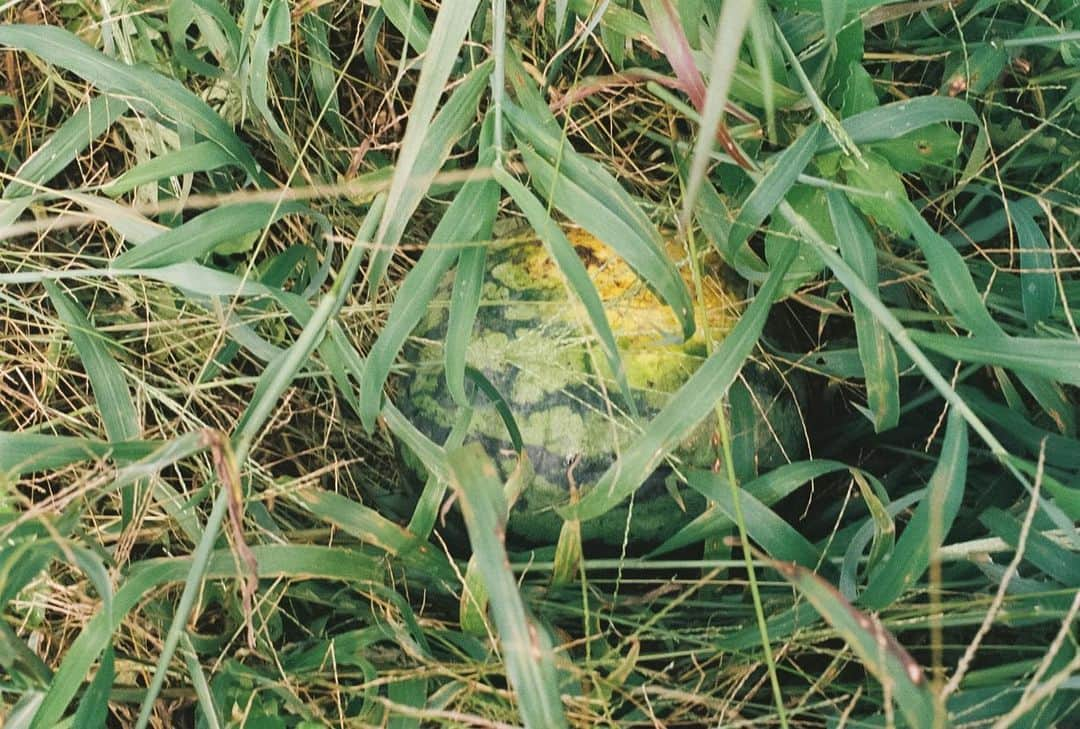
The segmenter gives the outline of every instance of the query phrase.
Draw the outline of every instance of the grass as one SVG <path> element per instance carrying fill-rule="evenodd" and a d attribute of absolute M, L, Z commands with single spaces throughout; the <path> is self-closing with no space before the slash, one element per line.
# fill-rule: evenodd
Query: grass
<path fill-rule="evenodd" d="M 1072 2 L 640 1 L 295 3 L 202 0 L 161 4 L 0 3 L 0 654 L 0 719 L 5 727 L 714 726 L 1066 727 L 1080 718 L 1080 534 L 1078 263 L 1080 13 Z M 492 399 L 520 451 L 532 413 L 468 345 L 496 310 L 483 271 L 521 239 L 527 224 L 565 278 L 600 389 L 580 397 L 622 438 L 615 461 L 571 463 L 559 539 L 523 544 L 505 518 L 542 473 L 474 436 Z M 738 325 L 720 342 L 705 332 L 707 359 L 663 405 L 636 408 L 621 341 L 568 229 L 595 235 L 628 262 L 685 336 L 706 325 L 695 315 L 703 279 L 723 280 L 744 306 Z M 658 496 L 639 486 L 665 461 L 705 511 L 684 516 L 672 497 L 667 542 L 644 542 L 598 543 L 581 537 L 613 514 L 642 515 Z M 409 396 L 418 345 L 437 353 L 446 428 L 433 428 Z M 751 385 L 766 368 L 797 404 L 798 438 L 761 418 L 771 404 Z M 707 452 L 687 457 L 681 445 L 709 427 Z M 431 342 L 426 322 L 444 310 L 442 342 Z M 770 461 L 770 437 L 783 442 L 788 463 Z"/>

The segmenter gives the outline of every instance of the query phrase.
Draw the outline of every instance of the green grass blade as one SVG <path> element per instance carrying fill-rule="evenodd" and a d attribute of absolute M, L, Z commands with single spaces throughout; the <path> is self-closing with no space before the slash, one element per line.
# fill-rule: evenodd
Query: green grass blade
<path fill-rule="evenodd" d="M 830 584 L 808 570 L 793 564 L 776 562 L 773 566 L 786 579 L 791 582 L 848 644 L 866 668 L 882 685 L 910 726 L 916 729 L 931 729 L 934 725 L 937 701 L 931 692 L 921 667 L 887 630 L 875 616 L 865 614 L 856 609 Z"/>
<path fill-rule="evenodd" d="M 291 202 L 250 202 L 230 205 L 210 210 L 119 255 L 113 262 L 112 268 L 131 268 L 163 266 L 200 258 L 218 246 L 244 235 L 267 227 L 286 215 L 310 213 L 310 209 L 301 203 Z"/>
<path fill-rule="evenodd" d="M 960 324 L 975 334 L 989 335 L 1000 334 L 1001 329 L 989 314 L 964 260 L 952 245 L 930 227 L 914 207 L 908 201 L 897 201 L 903 219 L 919 245 L 926 260 L 937 293 L 951 313 L 957 318 Z"/>
<path fill-rule="evenodd" d="M 292 138 L 282 130 L 269 106 L 268 99 L 270 56 L 276 48 L 289 43 L 292 33 L 289 3 L 285 0 L 271 0 L 258 31 L 251 49 L 250 68 L 247 78 L 247 90 L 254 106 L 275 136 L 288 147 L 293 147 Z"/>
<path fill-rule="evenodd" d="M 433 125 L 433 119 L 440 96 L 454 66 L 480 0 L 449 0 L 440 6 L 410 108 L 406 127 L 387 197 L 387 204 L 375 238 L 377 246 L 369 259 L 367 282 L 369 295 L 376 291 L 389 264 L 394 250 L 407 223 L 449 151 L 450 146 L 475 116 L 478 99 L 488 80 L 489 70 L 486 64 L 477 67 L 455 91 L 447 105 L 452 111 L 441 117 L 446 119 L 446 129 Z M 437 135 L 445 135 L 441 144 L 435 142 L 425 143 L 427 137 Z M 461 108 L 452 107 L 455 97 Z"/>
<path fill-rule="evenodd" d="M 1066 587 L 1075 588 L 1080 587 L 1080 559 L 1072 552 L 1035 530 L 1029 530 L 1026 536 L 1027 540 L 1024 547 L 1024 559 Z M 991 507 L 979 514 L 979 520 L 993 534 L 1001 538 L 1014 549 L 1019 545 L 1022 528 L 1022 523 L 1012 515 L 996 507 Z"/>
<path fill-rule="evenodd" d="M 822 459 L 810 461 L 800 461 L 783 465 L 743 485 L 743 492 L 752 496 L 763 505 L 771 505 L 790 494 L 812 479 L 850 468 L 846 464 L 836 461 Z M 735 524 L 724 511 L 706 510 L 647 556 L 654 557 L 704 540 L 730 530 Z M 711 490 L 728 490 L 727 484 L 710 486 Z M 722 475 L 714 474 L 710 478 L 723 479 Z"/>
<path fill-rule="evenodd" d="M 1080 342 L 1071 340 L 977 335 L 969 338 L 959 338 L 952 335 L 913 330 L 909 333 L 913 341 L 922 346 L 957 360 L 981 364 L 1001 366 L 1022 372 L 1028 372 L 1046 377 L 1056 382 L 1080 386 Z"/>
<path fill-rule="evenodd" d="M 131 168 L 103 188 L 103 192 L 110 196 L 118 196 L 145 184 L 197 172 L 206 172 L 218 169 L 236 162 L 221 146 L 213 142 L 204 141 L 169 152 L 139 164 Z"/>
<path fill-rule="evenodd" d="M 666 454 L 702 420 L 710 414 L 735 379 L 759 338 L 769 311 L 786 272 L 794 259 L 798 247 L 791 245 L 784 251 L 770 275 L 736 325 L 710 356 L 675 394 L 620 457 L 601 477 L 595 487 L 585 493 L 576 507 L 567 507 L 563 513 L 564 517 L 585 520 L 602 515 L 628 497 L 655 469 Z"/>
<path fill-rule="evenodd" d="M 45 142 L 14 172 L 13 179 L 4 189 L 2 198 L 8 200 L 33 193 L 35 187 L 46 183 L 66 167 L 93 141 L 105 133 L 113 123 L 130 108 L 123 100 L 103 95 L 94 98 L 88 103 L 81 106 L 53 132 Z"/>
<path fill-rule="evenodd" d="M 291 493 L 291 498 L 304 509 L 322 520 L 333 524 L 361 541 L 379 548 L 405 565 L 423 571 L 440 580 L 447 586 L 455 585 L 458 581 L 455 573 L 444 554 L 422 539 L 384 517 L 376 511 L 336 493 L 314 488 L 306 488 Z"/>
<path fill-rule="evenodd" d="M 93 663 L 107 646 L 122 620 L 154 590 L 163 585 L 183 582 L 193 570 L 194 558 L 163 558 L 146 560 L 133 567 L 115 596 L 112 617 L 100 611 L 84 625 L 78 636 L 69 646 L 31 725 L 31 729 L 51 729 L 56 726 L 88 674 Z M 337 547 L 282 545 L 258 545 L 252 547 L 260 579 L 287 578 L 302 576 L 306 579 L 324 579 L 357 583 L 382 582 L 384 567 L 378 559 L 358 551 Z M 208 553 L 206 561 L 206 579 L 235 579 L 237 575 L 236 557 L 231 549 Z"/>
<path fill-rule="evenodd" d="M 112 342 L 93 327 L 81 306 L 54 283 L 46 281 L 45 287 L 50 299 L 74 344 L 84 365 L 107 436 L 110 441 L 125 441 L 137 439 L 141 432 L 141 424 L 122 369 L 109 350 Z"/>
<path fill-rule="evenodd" d="M 605 313 L 602 302 L 580 258 L 560 228 L 549 216 L 543 205 L 529 190 L 511 175 L 501 168 L 495 168 L 495 179 L 511 196 L 527 218 L 565 278 L 568 287 L 581 302 L 594 332 L 597 336 L 604 355 L 627 405 L 630 410 L 636 412 L 636 403 L 630 390 L 616 342 Z"/>
<path fill-rule="evenodd" d="M 343 75 L 337 72 L 335 65 L 336 61 L 330 46 L 329 34 L 330 23 L 319 11 L 315 10 L 304 14 L 300 21 L 299 25 L 308 55 L 308 68 L 319 109 L 325 109 L 324 119 L 339 141 L 351 139 L 342 120 L 337 92 L 337 86 Z"/>
<path fill-rule="evenodd" d="M 776 559 L 791 561 L 812 570 L 816 568 L 821 560 L 818 550 L 804 537 L 755 497 L 747 489 L 739 493 L 739 503 L 747 534 L 768 554 Z M 738 521 L 730 486 L 727 480 L 709 472 L 695 471 L 688 473 L 687 483 L 717 506 L 733 525 Z"/>
<path fill-rule="evenodd" d="M 598 164 L 576 153 L 568 143 L 561 144 L 517 108 L 507 104 L 505 112 L 514 125 L 515 134 L 522 143 L 521 153 L 537 189 L 563 214 L 612 248 L 672 309 L 680 323 L 685 337 L 692 336 L 694 329 L 693 307 L 688 289 L 667 254 L 663 240 L 638 205 L 612 176 Z"/>
<path fill-rule="evenodd" d="M 59 27 L 43 25 L 0 25 L 0 44 L 34 53 L 49 63 L 68 70 L 104 92 L 123 97 L 129 105 L 175 123 L 187 125 L 199 134 L 223 147 L 252 178 L 262 181 L 264 177 L 246 146 L 236 135 L 229 124 L 200 99 L 178 82 L 143 67 L 132 66 L 116 61 L 87 45 L 73 34 Z"/>
<path fill-rule="evenodd" d="M 712 61 L 708 76 L 709 82 L 704 107 L 701 111 L 701 121 L 692 153 L 682 211 L 680 215 L 681 228 L 686 229 L 710 164 L 714 144 L 721 125 L 745 30 L 754 9 L 754 3 L 747 0 L 731 0 L 724 3 L 717 26 L 713 49 Z"/>
<path fill-rule="evenodd" d="M 923 499 L 905 528 L 892 554 L 871 577 L 866 588 L 859 597 L 859 603 L 871 610 L 880 610 L 891 604 L 920 578 L 929 565 L 932 557 L 943 543 L 958 513 L 963 497 L 967 473 L 968 448 L 967 425 L 956 411 L 952 409 L 948 418 L 942 452 Z"/>
<path fill-rule="evenodd" d="M 87 690 L 80 699 L 73 723 L 74 727 L 102 727 L 107 726 L 109 693 L 112 687 L 115 675 L 115 655 L 111 646 L 105 650 L 94 677 Z"/>
<path fill-rule="evenodd" d="M 1010 211 L 1020 251 L 1019 255 L 1022 302 L 1025 318 L 1029 326 L 1034 327 L 1038 322 L 1047 320 L 1054 314 L 1057 292 L 1057 280 L 1055 273 L 1054 257 L 1047 240 L 1039 226 L 1025 207 L 1010 205 Z"/>
<path fill-rule="evenodd" d="M 380 0 L 379 7 L 391 24 L 395 26 L 416 53 L 421 54 L 426 52 L 432 36 L 432 28 L 425 15 L 422 5 L 414 0 Z"/>
<path fill-rule="evenodd" d="M 777 155 L 766 174 L 759 180 L 742 206 L 732 226 L 724 248 L 725 260 L 737 260 L 739 252 L 755 229 L 769 216 L 795 183 L 799 175 L 803 172 L 827 134 L 820 124 L 813 124 L 805 130 L 798 140 Z"/>
<path fill-rule="evenodd" d="M 465 390 L 468 344 L 472 339 L 472 334 L 481 298 L 486 268 L 487 248 L 484 244 L 461 249 L 452 290 L 444 356 L 447 388 L 454 402 L 463 408 L 469 405 L 469 399 Z"/>
<path fill-rule="evenodd" d="M 852 304 L 854 315 L 858 348 L 866 385 L 868 406 L 874 417 L 875 432 L 881 432 L 896 426 L 900 415 L 899 371 L 896 353 L 889 335 L 863 304 L 855 299 Z M 841 193 L 828 192 L 828 204 L 831 218 L 842 256 L 872 292 L 878 290 L 878 270 L 875 246 L 871 235 Z"/>
<path fill-rule="evenodd" d="M 967 102 L 961 99 L 942 96 L 922 96 L 886 104 L 849 117 L 842 122 L 844 130 L 854 143 L 861 145 L 894 139 L 926 126 L 943 122 L 960 122 L 981 126 L 980 120 Z M 835 140 L 827 138 L 819 151 L 824 152 L 833 150 L 839 146 Z"/>
<path fill-rule="evenodd" d="M 386 321 L 368 355 L 364 378 L 359 388 L 360 418 L 366 428 L 371 429 L 382 407 L 383 388 L 394 362 L 410 334 L 431 306 L 444 304 L 432 301 L 444 276 L 459 255 L 459 245 L 472 241 L 489 239 L 498 207 L 499 187 L 493 180 L 487 179 L 467 182 L 443 215 L 420 258 L 401 283 Z M 484 168 L 494 162 L 494 152 L 490 151 L 480 162 Z M 468 341 L 455 342 L 448 337 L 448 344 L 467 345 Z"/>
<path fill-rule="evenodd" d="M 514 688 L 524 726 L 537 729 L 554 729 L 567 726 L 562 704 L 551 644 L 544 631 L 527 617 L 515 577 L 509 565 L 503 542 L 507 506 L 494 464 L 485 455 L 480 445 L 475 443 L 448 454 L 448 461 L 452 485 L 459 497 L 477 566 L 485 584 L 510 684 Z"/>
<path fill-rule="evenodd" d="M 90 459 L 112 457 L 118 460 L 133 461 L 146 456 L 163 444 L 159 441 L 141 441 L 113 443 L 72 436 L 60 436 L 22 432 L 0 432 L 0 470 L 16 478 L 26 473 L 59 469 L 71 464 Z"/>

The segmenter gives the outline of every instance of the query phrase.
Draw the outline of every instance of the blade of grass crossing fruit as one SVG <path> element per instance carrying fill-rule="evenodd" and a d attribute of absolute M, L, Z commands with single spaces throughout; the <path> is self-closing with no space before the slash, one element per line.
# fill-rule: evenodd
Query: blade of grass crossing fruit
<path fill-rule="evenodd" d="M 526 165 L 543 195 L 566 216 L 612 248 L 672 309 L 679 320 L 685 337 L 692 336 L 694 329 L 693 310 L 688 289 L 668 256 L 662 239 L 641 208 L 610 173 L 597 163 L 579 154 L 566 142 L 551 135 L 548 130 L 512 104 L 505 104 L 505 114 L 513 126 Z"/>
<path fill-rule="evenodd" d="M 624 450 L 620 457 L 601 477 L 595 487 L 585 493 L 577 506 L 560 510 L 564 518 L 576 518 L 583 521 L 602 515 L 625 499 L 653 472 L 660 461 L 687 433 L 712 412 L 738 374 L 759 338 L 769 311 L 787 270 L 795 258 L 797 247 L 791 244 L 781 255 L 769 276 L 733 329 L 691 377 L 671 398 L 668 403 L 645 427 L 641 434 Z"/>
<path fill-rule="evenodd" d="M 203 141 L 161 155 L 133 167 L 104 187 L 103 192 L 110 196 L 117 196 L 130 191 L 141 185 L 196 172 L 209 172 L 232 164 L 236 161 L 219 145 L 213 142 Z"/>
<path fill-rule="evenodd" d="M 449 151 L 449 143 L 442 147 L 440 158 L 436 159 L 437 149 L 423 144 L 428 136 L 439 131 L 432 123 L 438 101 L 454 66 L 480 0 L 449 0 L 440 6 L 409 111 L 408 120 L 387 197 L 387 204 L 375 238 L 376 246 L 369 260 L 367 279 L 369 297 L 376 291 L 406 224 Z M 478 95 L 487 82 L 490 71 L 485 63 L 473 70 L 447 103 L 476 94 L 469 104 L 462 102 L 461 127 L 475 116 Z"/>
<path fill-rule="evenodd" d="M 740 506 L 748 535 L 768 554 L 777 559 L 792 561 L 809 569 L 815 569 L 822 558 L 815 547 L 785 521 L 746 490 L 741 490 L 739 496 Z M 708 472 L 690 471 L 687 480 L 688 484 L 716 505 L 734 525 L 737 521 L 735 507 L 730 486 Z"/>
<path fill-rule="evenodd" d="M 382 391 L 393 364 L 412 331 L 431 307 L 445 304 L 432 300 L 441 282 L 459 254 L 459 246 L 467 242 L 490 238 L 498 205 L 499 187 L 493 180 L 467 182 L 443 215 L 420 258 L 406 276 L 397 292 L 388 317 L 367 358 L 364 380 L 360 384 L 359 396 L 361 407 L 359 414 L 362 424 L 370 431 L 382 406 Z M 481 166 L 486 167 L 494 161 L 494 152 L 490 151 L 481 161 Z M 452 340 L 447 336 L 447 347 L 451 346 Z"/>
<path fill-rule="evenodd" d="M 1051 317 L 1055 309 L 1057 289 L 1053 254 L 1048 243 L 1039 226 L 1025 208 L 1010 204 L 1010 211 L 1020 251 L 1019 255 L 1022 303 L 1026 321 L 1030 327 Z"/>
<path fill-rule="evenodd" d="M 882 684 L 888 700 L 893 701 L 910 726 L 916 729 L 929 729 L 935 725 L 936 702 L 920 666 L 875 616 L 865 614 L 853 607 L 832 585 L 806 569 L 794 564 L 776 562 L 772 566 L 794 586 L 848 644 L 869 672 Z"/>
<path fill-rule="evenodd" d="M 461 249 L 458 259 L 458 266 L 454 278 L 448 319 L 445 352 L 445 374 L 448 390 L 454 402 L 460 406 L 465 406 L 469 403 L 465 390 L 466 357 L 480 303 L 486 267 L 487 245 L 476 245 Z"/>
<path fill-rule="evenodd" d="M 567 726 L 563 710 L 552 648 L 545 631 L 527 617 L 515 577 L 509 565 L 503 542 L 507 505 L 495 467 L 479 445 L 475 443 L 450 453 L 448 459 L 452 484 L 458 495 L 478 568 L 490 597 L 490 605 L 509 679 L 514 689 L 524 726 L 537 729 L 556 729 Z"/>
<path fill-rule="evenodd" d="M 886 560 L 872 575 L 858 602 L 869 610 L 879 610 L 891 604 L 906 590 L 912 588 L 928 567 L 933 556 L 944 541 L 960 508 L 966 482 L 968 451 L 967 426 L 954 408 L 948 417 L 945 436 L 937 466 L 929 482 L 926 493 L 904 530 L 890 559 Z"/>
<path fill-rule="evenodd" d="M 129 107 L 122 99 L 101 95 L 82 105 L 51 134 L 15 172 L 12 179 L 4 188 L 3 199 L 8 200 L 33 193 L 34 187 L 42 185 L 58 174 L 74 160 L 76 156 L 107 130 Z"/>
<path fill-rule="evenodd" d="M 203 101 L 175 80 L 165 77 L 142 66 L 131 66 L 112 59 L 84 43 L 74 35 L 60 27 L 47 25 L 0 25 L 0 44 L 34 53 L 50 64 L 66 69 L 103 91 L 124 97 L 128 104 L 152 115 L 188 125 L 202 136 L 222 146 L 254 180 L 262 184 L 266 179 L 246 146 L 236 135 L 230 125 Z"/>
<path fill-rule="evenodd" d="M 827 135 L 820 123 L 814 123 L 796 141 L 777 156 L 767 173 L 758 182 L 742 206 L 731 228 L 725 247 L 725 259 L 734 260 L 754 230 L 762 224 L 788 192 L 802 173 L 820 145 Z"/>
<path fill-rule="evenodd" d="M 31 729 L 51 729 L 59 724 L 61 717 L 89 674 L 93 663 L 109 644 L 112 636 L 129 613 L 146 599 L 146 595 L 163 585 L 183 582 L 193 569 L 194 558 L 162 558 L 142 561 L 131 569 L 122 585 L 116 592 L 112 618 L 100 610 L 88 621 L 68 648 L 31 723 Z M 385 567 L 373 556 L 349 549 L 290 545 L 258 545 L 253 547 L 260 579 L 303 577 L 307 579 L 324 579 L 364 584 L 382 581 Z M 205 560 L 207 579 L 234 579 L 237 573 L 236 558 L 231 550 L 226 549 L 207 554 Z"/>
<path fill-rule="evenodd" d="M 507 191 L 527 218 L 565 278 L 568 287 L 580 301 L 599 342 L 604 355 L 627 405 L 632 412 L 636 412 L 636 404 L 629 387 L 618 349 L 601 301 L 584 265 L 561 229 L 548 215 L 547 211 L 538 199 L 521 183 L 499 166 L 494 171 L 496 181 Z"/>
<path fill-rule="evenodd" d="M 520 151 L 534 182 L 558 210 L 614 249 L 671 307 L 682 325 L 684 336 L 692 336 L 694 329 L 693 313 L 687 287 L 663 249 L 663 245 L 655 229 L 650 226 L 640 229 L 618 211 L 607 208 L 585 188 L 578 185 L 527 147 L 522 147 Z"/>
<path fill-rule="evenodd" d="M 755 4 L 749 0 L 730 0 L 723 4 L 714 42 L 711 67 L 708 76 L 710 80 L 704 106 L 701 112 L 701 122 L 694 146 L 680 220 L 680 228 L 686 230 L 711 159 L 714 142 L 721 125 L 745 30 Z"/>
<path fill-rule="evenodd" d="M 448 483 L 431 473 L 428 477 L 409 522 L 406 530 L 426 541 L 435 526 Z M 459 408 L 450 431 L 442 447 L 445 453 L 460 447 L 468 434 L 473 414 L 471 407 L 463 406 Z"/>
<path fill-rule="evenodd" d="M 898 423 L 900 407 L 899 394 L 899 369 L 895 350 L 888 334 L 861 302 L 852 301 L 859 353 L 863 368 L 869 408 L 874 415 L 875 431 L 880 433 L 893 427 Z M 842 194 L 830 191 L 827 195 L 830 214 L 842 256 L 861 278 L 871 292 L 878 290 L 878 271 L 876 251 L 871 235 Z"/>
<path fill-rule="evenodd" d="M 292 214 L 310 214 L 311 210 L 305 205 L 295 202 L 271 202 L 267 201 L 233 204 L 208 211 L 121 254 L 113 261 L 112 268 L 130 268 L 163 266 L 199 258 L 212 251 L 215 247 L 244 235 L 267 227 L 283 217 Z"/>

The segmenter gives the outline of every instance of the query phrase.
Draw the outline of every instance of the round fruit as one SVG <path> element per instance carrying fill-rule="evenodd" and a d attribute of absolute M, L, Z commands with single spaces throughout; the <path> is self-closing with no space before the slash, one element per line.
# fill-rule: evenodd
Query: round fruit
<path fill-rule="evenodd" d="M 602 299 L 638 409 L 638 419 L 631 418 L 578 298 L 568 293 L 563 277 L 541 243 L 532 239 L 491 250 L 474 332 L 467 351 L 467 363 L 484 374 L 509 405 L 535 473 L 514 505 L 506 528 L 509 536 L 529 545 L 554 544 L 563 522 L 553 508 L 568 503 L 571 484 L 585 490 L 594 484 L 647 423 L 705 360 L 708 338 L 717 343 L 731 330 L 741 310 L 739 300 L 718 277 L 702 276 L 699 290 L 693 286 L 690 264 L 679 266 L 696 302 L 697 333 L 685 342 L 676 317 L 611 249 L 585 233 L 568 233 Z M 686 468 L 711 468 L 718 459 L 715 415 L 699 425 L 636 492 L 633 501 L 582 524 L 582 538 L 618 544 L 624 540 L 654 542 L 671 535 L 703 509 L 703 498 L 680 482 L 678 472 Z M 448 276 L 405 352 L 409 367 L 396 399 L 401 409 L 424 434 L 443 443 L 458 412 L 446 389 L 443 352 L 452 277 Z M 800 430 L 794 404 L 778 377 L 751 363 L 741 374 L 749 387 L 741 401 L 758 410 L 756 417 L 731 419 L 751 425 L 735 437 L 749 438 L 759 467 L 768 467 L 799 448 Z M 479 393 L 466 442 L 479 439 L 507 478 L 517 462 L 505 423 L 492 403 Z M 404 453 L 409 469 L 424 473 L 413 456 Z"/>

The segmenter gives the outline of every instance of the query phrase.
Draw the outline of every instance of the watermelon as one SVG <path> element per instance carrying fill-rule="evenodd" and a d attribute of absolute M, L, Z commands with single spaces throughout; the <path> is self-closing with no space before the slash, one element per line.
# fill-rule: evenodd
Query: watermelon
<path fill-rule="evenodd" d="M 507 536 L 524 546 L 555 544 L 563 521 L 553 508 L 568 503 L 571 484 L 583 490 L 596 483 L 650 417 L 656 414 L 705 359 L 707 335 L 716 343 L 732 328 L 741 310 L 739 298 L 719 276 L 703 276 L 700 292 L 694 286 L 688 261 L 679 266 L 696 302 L 697 334 L 684 342 L 678 319 L 612 250 L 587 234 L 572 231 L 567 235 L 591 274 L 617 342 L 639 415 L 632 418 L 577 296 L 570 295 L 560 272 L 542 244 L 533 238 L 495 247 L 489 252 L 479 311 L 467 352 L 467 364 L 485 375 L 510 408 L 534 472 L 513 507 L 507 525 Z M 711 468 L 718 461 L 715 415 L 699 425 L 637 491 L 632 501 L 582 524 L 582 539 L 617 545 L 624 541 L 655 543 L 673 533 L 704 509 L 703 497 L 685 486 L 679 475 L 685 468 Z M 447 390 L 444 372 L 444 348 L 452 278 L 449 274 L 406 348 L 407 367 L 394 398 L 402 411 L 425 435 L 443 443 L 458 412 Z M 757 467 L 765 468 L 795 456 L 802 438 L 795 406 L 779 378 L 753 362 L 741 374 L 749 387 L 738 400 L 757 411 L 753 417 L 731 417 L 743 444 L 749 443 Z M 505 420 L 479 390 L 466 441 L 480 441 L 507 478 L 517 463 Z M 420 484 L 426 475 L 416 458 L 403 447 L 403 462 Z"/>

